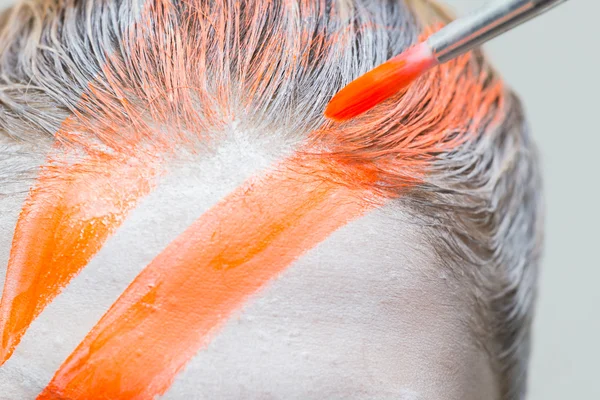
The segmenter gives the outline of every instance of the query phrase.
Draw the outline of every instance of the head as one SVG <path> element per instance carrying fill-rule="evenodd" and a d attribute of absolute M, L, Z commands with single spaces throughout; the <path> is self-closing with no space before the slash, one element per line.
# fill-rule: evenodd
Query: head
<path fill-rule="evenodd" d="M 541 240 L 540 182 L 536 155 L 518 101 L 478 51 L 431 71 L 405 91 L 353 121 L 335 124 L 321 115 L 329 99 L 348 82 L 411 45 L 451 18 L 441 7 L 427 0 L 164 1 L 80 2 L 64 0 L 20 3 L 3 15 L 0 42 L 0 273 L 4 280 L 0 310 L 0 391 L 10 399 L 39 398 L 259 398 L 522 399 L 524 395 L 535 283 Z"/>

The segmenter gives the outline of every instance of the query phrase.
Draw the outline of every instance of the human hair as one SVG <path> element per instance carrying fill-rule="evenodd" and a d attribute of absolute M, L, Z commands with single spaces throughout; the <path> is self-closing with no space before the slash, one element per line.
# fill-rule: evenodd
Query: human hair
<path fill-rule="evenodd" d="M 175 158 L 181 143 L 203 142 L 208 149 L 220 134 L 229 129 L 245 130 L 255 135 L 278 135 L 300 144 L 306 153 L 324 155 L 339 162 L 334 181 L 364 189 L 376 198 L 396 203 L 411 211 L 411 223 L 418 224 L 434 252 L 441 271 L 469 286 L 464 296 L 478 310 L 469 322 L 475 340 L 489 355 L 504 400 L 524 399 L 537 272 L 542 242 L 542 190 L 537 155 L 519 101 L 479 51 L 458 58 L 419 79 L 410 88 L 353 121 L 340 124 L 326 120 L 322 113 L 329 99 L 348 82 L 409 47 L 451 18 L 441 7 L 428 0 L 211 0 L 115 1 L 42 0 L 20 2 L 2 15 L 0 37 L 0 186 L 7 188 L 17 179 L 33 179 L 38 172 L 20 159 L 50 152 L 56 142 L 80 154 L 93 152 L 148 163 L 159 146 Z M 67 164 L 59 159 L 54 168 Z M 6 188 L 0 196 L 11 195 Z"/>

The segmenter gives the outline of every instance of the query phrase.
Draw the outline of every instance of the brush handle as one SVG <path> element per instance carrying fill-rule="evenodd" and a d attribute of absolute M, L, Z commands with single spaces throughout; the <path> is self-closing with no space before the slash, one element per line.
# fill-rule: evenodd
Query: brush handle
<path fill-rule="evenodd" d="M 434 55 L 441 64 L 448 61 L 537 16 L 568 0 L 493 0 L 474 13 L 458 19 L 431 36 L 427 42 Z"/>

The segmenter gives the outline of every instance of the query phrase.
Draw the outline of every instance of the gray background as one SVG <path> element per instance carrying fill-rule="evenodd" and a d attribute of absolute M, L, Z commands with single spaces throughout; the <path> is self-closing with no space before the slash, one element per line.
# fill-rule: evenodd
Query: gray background
<path fill-rule="evenodd" d="M 600 83 L 600 59 L 598 52 L 600 0 L 572 0 L 557 9 L 495 40 L 486 46 L 488 53 L 509 84 L 521 95 L 543 158 L 545 174 L 547 213 L 546 248 L 535 327 L 533 357 L 531 368 L 529 400 L 600 399 L 600 385 L 598 381 L 600 348 L 600 291 L 597 286 L 600 275 L 600 262 L 593 255 L 599 236 L 596 228 L 600 226 L 600 213 L 597 208 L 599 190 L 598 185 L 600 134 L 598 127 Z M 482 4 L 484 0 L 446 0 L 460 15 Z M 0 7 L 10 4 L 12 0 L 0 0 Z"/>
<path fill-rule="evenodd" d="M 507 81 L 521 96 L 543 159 L 547 213 L 546 246 L 535 325 L 529 400 L 600 400 L 599 364 L 600 352 L 600 263 L 594 252 L 599 239 L 600 215 L 598 208 L 600 160 L 599 152 L 600 82 L 600 59 L 598 55 L 600 34 L 600 0 L 572 0 L 486 45 L 488 53 Z M 444 0 L 462 14 L 480 5 L 483 0 Z"/>

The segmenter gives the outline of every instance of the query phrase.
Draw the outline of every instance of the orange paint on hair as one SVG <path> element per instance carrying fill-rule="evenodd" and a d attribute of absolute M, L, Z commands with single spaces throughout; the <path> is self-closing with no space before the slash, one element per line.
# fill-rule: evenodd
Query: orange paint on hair
<path fill-rule="evenodd" d="M 207 344 L 215 330 L 252 295 L 280 273 L 299 257 L 346 223 L 360 216 L 375 205 L 364 200 L 364 194 L 327 179 L 335 165 L 316 158 L 296 157 L 279 165 L 276 172 L 248 181 L 203 215 L 149 264 L 132 283 L 60 368 L 38 400 L 61 398 L 76 399 L 106 398 L 115 399 L 150 399 L 165 392 L 177 374 L 194 354 Z M 363 174 L 362 179 L 372 179 Z"/>
<path fill-rule="evenodd" d="M 325 144 L 328 154 L 346 164 L 370 171 L 379 178 L 374 182 L 359 182 L 342 167 L 338 172 L 343 180 L 351 182 L 356 187 L 360 186 L 387 197 L 397 197 L 407 187 L 422 181 L 423 177 L 446 155 L 473 140 L 478 134 L 499 124 L 505 116 L 504 104 L 505 90 L 503 83 L 486 64 L 481 65 L 476 59 L 481 54 L 472 52 L 441 65 L 419 77 L 412 85 L 371 110 L 348 122 L 335 122 L 328 128 L 316 133 L 313 140 Z"/>

